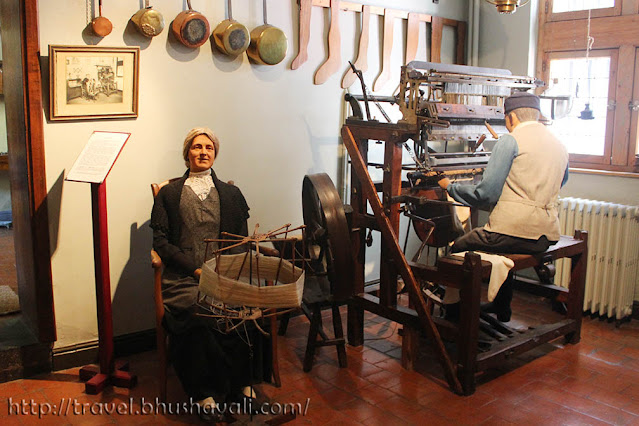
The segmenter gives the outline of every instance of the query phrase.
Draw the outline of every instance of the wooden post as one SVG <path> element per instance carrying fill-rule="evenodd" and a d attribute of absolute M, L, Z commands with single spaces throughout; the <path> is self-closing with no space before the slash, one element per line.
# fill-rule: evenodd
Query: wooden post
<path fill-rule="evenodd" d="M 85 390 L 87 394 L 98 394 L 108 385 L 131 388 L 137 384 L 137 377 L 128 372 L 128 363 L 122 363 L 116 367 L 114 361 L 113 330 L 110 282 L 106 196 L 106 181 L 99 183 L 91 183 L 93 229 L 94 263 L 99 341 L 99 368 L 92 366 L 85 366 L 80 369 L 80 379 L 86 381 Z"/>
<path fill-rule="evenodd" d="M 354 267 L 354 278 L 353 294 L 360 294 L 364 293 L 365 280 L 366 228 L 359 224 L 353 230 L 351 236 L 351 244 L 354 250 L 353 254 L 355 262 Z M 347 339 L 350 346 L 359 346 L 363 345 L 364 337 L 364 308 L 349 302 L 347 314 Z M 351 173 L 351 204 L 353 211 L 353 217 L 366 214 L 366 199 L 363 195 L 360 182 L 355 173 Z M 368 158 L 368 139 L 357 139 L 358 150 L 365 162 Z"/>
<path fill-rule="evenodd" d="M 576 230 L 573 238 L 584 241 L 583 252 L 571 257 L 571 278 L 569 286 L 569 290 L 567 312 L 567 317 L 574 320 L 576 325 L 576 330 L 566 336 L 566 342 L 574 344 L 579 343 L 583 313 L 583 305 L 585 289 L 586 270 L 587 266 L 588 252 L 587 243 L 589 234 L 585 231 Z"/>

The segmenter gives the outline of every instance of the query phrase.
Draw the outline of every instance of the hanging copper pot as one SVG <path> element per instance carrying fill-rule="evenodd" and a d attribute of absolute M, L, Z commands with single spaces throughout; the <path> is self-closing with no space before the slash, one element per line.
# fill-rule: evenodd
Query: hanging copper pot
<path fill-rule="evenodd" d="M 91 23 L 92 29 L 95 34 L 101 37 L 104 37 L 111 33 L 112 29 L 112 23 L 106 18 L 102 16 L 102 0 L 99 0 L 99 16 L 93 19 Z"/>
<path fill-rule="evenodd" d="M 228 18 L 219 23 L 217 27 L 213 31 L 213 39 L 218 49 L 224 54 L 235 57 L 243 53 L 248 47 L 250 43 L 250 37 L 248 29 L 243 25 L 232 19 L 231 0 L 228 0 Z"/>
<path fill-rule="evenodd" d="M 188 10 L 179 13 L 174 20 L 171 26 L 172 31 L 176 39 L 186 46 L 191 48 L 195 48 L 204 44 L 209 37 L 210 33 L 210 26 L 208 21 L 205 16 L 198 12 L 193 10 L 191 6 L 190 0 L 187 0 Z"/>
<path fill-rule="evenodd" d="M 131 19 L 138 31 L 143 35 L 147 37 L 152 37 L 156 36 L 162 32 L 164 28 L 164 19 L 160 12 L 153 9 L 149 4 L 149 0 L 145 0 L 145 8 L 141 9 L 134 14 Z"/>
<path fill-rule="evenodd" d="M 263 7 L 264 25 L 254 28 L 250 34 L 251 39 L 247 54 L 254 62 L 264 65 L 274 65 L 279 63 L 285 58 L 287 51 L 287 38 L 282 30 L 267 23 L 266 0 L 263 0 Z"/>

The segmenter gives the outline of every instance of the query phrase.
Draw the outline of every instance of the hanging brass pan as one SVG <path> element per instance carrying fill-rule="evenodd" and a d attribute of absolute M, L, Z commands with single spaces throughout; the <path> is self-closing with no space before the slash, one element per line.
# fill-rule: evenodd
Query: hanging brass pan
<path fill-rule="evenodd" d="M 164 20 L 162 14 L 149 6 L 149 0 L 145 0 L 145 8 L 138 10 L 131 18 L 131 20 L 140 33 L 147 37 L 154 37 L 161 33 L 164 28 Z"/>
<path fill-rule="evenodd" d="M 251 40 L 247 53 L 250 59 L 259 64 L 266 65 L 274 65 L 279 63 L 285 58 L 287 51 L 287 38 L 282 30 L 267 23 L 266 4 L 266 0 L 263 0 L 263 4 L 264 24 L 253 29 L 250 34 Z"/>
<path fill-rule="evenodd" d="M 243 25 L 232 19 L 231 0 L 228 0 L 228 19 L 223 20 L 213 31 L 213 39 L 218 49 L 224 54 L 235 57 L 243 53 L 248 48 L 250 41 L 250 37 L 248 29 Z"/>

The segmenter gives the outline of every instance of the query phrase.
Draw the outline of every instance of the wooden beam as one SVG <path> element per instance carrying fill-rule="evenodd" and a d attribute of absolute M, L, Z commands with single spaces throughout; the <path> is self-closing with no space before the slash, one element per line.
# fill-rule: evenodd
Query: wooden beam
<path fill-rule="evenodd" d="M 637 150 L 637 145 L 639 137 L 639 84 L 634 84 L 631 110 L 630 134 L 629 141 L 627 164 L 632 167 L 635 161 Z M 633 81 L 639 81 L 639 49 L 635 49 L 635 65 L 633 77 Z"/>
<path fill-rule="evenodd" d="M 465 65 L 466 63 L 466 45 L 467 27 L 466 22 L 460 22 L 457 28 L 456 58 L 456 64 Z"/>
<path fill-rule="evenodd" d="M 611 163 L 614 165 L 623 165 L 633 164 L 628 162 L 628 158 L 631 132 L 629 124 L 631 121 L 632 112 L 629 106 L 632 100 L 633 84 L 633 78 L 625 78 L 623 76 L 634 77 L 635 69 L 635 57 L 636 49 L 634 44 L 630 45 L 624 45 L 619 48 L 618 60 L 617 64 L 616 93 L 615 99 L 616 103 L 614 115 L 614 131 L 612 137 L 612 148 Z"/>
<path fill-rule="evenodd" d="M 437 63 L 441 62 L 441 50 L 443 31 L 443 20 L 438 17 L 433 17 L 431 25 L 431 37 L 430 62 L 433 62 Z"/>
<path fill-rule="evenodd" d="M 12 198 L 12 205 L 20 303 L 23 314 L 29 324 L 35 328 L 40 342 L 52 342 L 56 340 L 56 335 L 50 257 L 46 178 L 44 154 L 41 74 L 40 70 L 39 51 L 37 0 L 3 0 L 0 4 L 0 23 L 2 27 L 4 95 L 7 118 L 7 137 L 10 155 L 8 159 Z"/>
<path fill-rule="evenodd" d="M 639 14 L 631 15 L 596 18 L 591 19 L 591 33 L 595 38 L 593 49 L 617 48 L 622 45 L 635 43 L 639 38 Z M 587 18 L 583 20 L 568 21 L 546 22 L 540 29 L 540 34 L 543 34 L 543 42 L 540 46 L 540 51 L 560 51 L 585 50 L 588 26 Z"/>

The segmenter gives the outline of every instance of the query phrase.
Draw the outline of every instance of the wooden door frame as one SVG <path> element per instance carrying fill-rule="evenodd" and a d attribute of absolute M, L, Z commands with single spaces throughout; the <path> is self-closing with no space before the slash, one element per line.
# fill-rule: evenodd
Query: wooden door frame
<path fill-rule="evenodd" d="M 16 266 L 21 310 L 25 321 L 34 331 L 40 343 L 48 343 L 56 340 L 56 332 L 51 269 L 44 148 L 42 87 L 40 65 L 38 23 L 38 0 L 2 0 L 0 7 L 0 21 L 2 26 L 3 60 L 4 66 L 4 94 L 7 118 L 7 135 L 9 150 L 9 168 L 16 253 Z M 21 49 L 9 48 L 20 45 Z"/>

